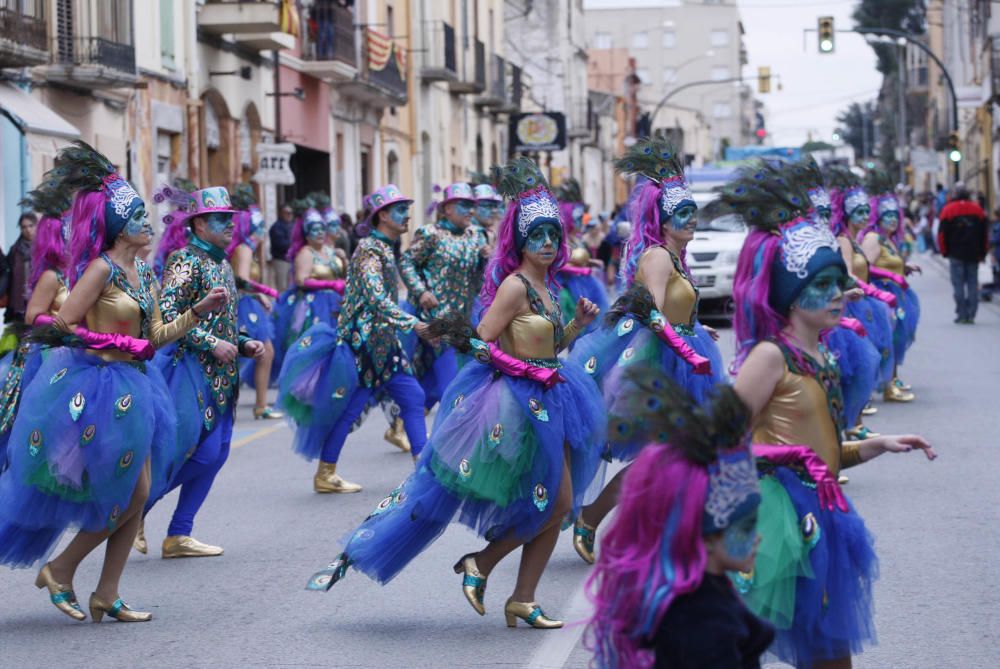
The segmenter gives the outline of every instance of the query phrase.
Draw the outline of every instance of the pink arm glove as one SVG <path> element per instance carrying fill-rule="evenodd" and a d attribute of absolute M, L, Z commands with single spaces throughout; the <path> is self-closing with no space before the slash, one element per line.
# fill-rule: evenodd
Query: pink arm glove
<path fill-rule="evenodd" d="M 556 369 L 544 368 L 531 365 L 502 351 L 498 345 L 492 342 L 488 344 L 492 365 L 498 370 L 510 376 L 530 379 L 542 384 L 547 391 L 557 384 L 565 381 Z"/>
<path fill-rule="evenodd" d="M 562 273 L 580 276 L 586 276 L 591 274 L 591 268 L 567 264 L 560 268 L 558 271 Z"/>
<path fill-rule="evenodd" d="M 129 354 L 139 360 L 151 360 L 156 352 L 150 341 L 116 333 L 107 333 L 93 332 L 77 325 L 73 333 L 82 340 L 90 349 L 99 350 L 115 349 Z M 47 314 L 40 314 L 34 321 L 35 326 L 55 325 L 55 319 Z"/>
<path fill-rule="evenodd" d="M 695 352 L 680 335 L 676 333 L 660 312 L 652 310 L 650 321 L 650 327 L 655 333 L 662 340 L 684 360 L 691 365 L 695 374 L 704 375 L 711 375 L 711 365 L 709 360 Z"/>
<path fill-rule="evenodd" d="M 765 459 L 777 465 L 799 465 L 805 468 L 811 478 L 815 481 L 820 505 L 830 511 L 838 509 L 844 512 L 848 512 L 848 505 L 838 483 L 837 479 L 818 455 L 812 450 L 806 446 L 792 446 L 753 444 L 752 449 L 754 457 Z"/>
<path fill-rule="evenodd" d="M 878 278 L 887 279 L 892 281 L 900 286 L 905 290 L 909 288 L 907 280 L 904 277 L 884 269 L 873 266 L 871 266 L 869 270 L 870 274 Z"/>
<path fill-rule="evenodd" d="M 862 323 L 856 319 L 848 317 L 841 317 L 839 325 L 841 327 L 850 330 L 859 336 L 864 337 L 868 335 Z"/>
<path fill-rule="evenodd" d="M 304 289 L 312 291 L 317 290 L 333 290 L 343 295 L 345 288 L 345 282 L 339 279 L 329 280 L 307 279 L 302 286 Z"/>
<path fill-rule="evenodd" d="M 861 288 L 865 295 L 880 300 L 892 308 L 896 308 L 897 302 L 895 295 L 890 292 L 882 290 L 864 281 L 856 281 L 856 283 L 860 289 Z"/>
<path fill-rule="evenodd" d="M 251 288 L 256 292 L 272 298 L 276 298 L 280 295 L 277 290 L 269 286 L 250 280 L 245 280 L 245 284 Z"/>

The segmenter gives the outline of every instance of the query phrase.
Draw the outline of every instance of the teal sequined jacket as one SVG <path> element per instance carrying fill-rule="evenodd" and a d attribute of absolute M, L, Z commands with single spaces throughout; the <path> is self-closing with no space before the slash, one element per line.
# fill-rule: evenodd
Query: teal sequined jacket
<path fill-rule="evenodd" d="M 407 288 L 409 301 L 419 309 L 419 298 L 423 292 L 430 291 L 440 303 L 433 313 L 424 315 L 435 317 L 448 313 L 469 314 L 485 263 L 480 253 L 484 237 L 469 230 L 461 230 L 447 221 L 440 221 L 434 224 L 425 226 L 415 232 L 413 242 L 400 258 L 400 268 L 403 280 Z"/>
<path fill-rule="evenodd" d="M 361 240 L 353 255 L 348 269 L 346 285 L 338 321 L 339 340 L 348 344 L 354 353 L 360 383 L 369 388 L 377 388 L 399 372 L 412 373 L 399 338 L 399 332 L 410 332 L 419 321 L 401 309 L 398 303 L 398 272 L 391 242 L 376 230 Z"/>

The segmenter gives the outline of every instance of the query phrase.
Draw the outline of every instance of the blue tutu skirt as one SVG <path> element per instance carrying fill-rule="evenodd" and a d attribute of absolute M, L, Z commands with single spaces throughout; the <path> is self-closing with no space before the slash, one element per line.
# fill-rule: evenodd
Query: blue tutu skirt
<path fill-rule="evenodd" d="M 880 288 L 893 293 L 897 298 L 896 320 L 893 333 L 893 344 L 895 363 L 898 366 L 903 364 L 906 353 L 915 340 L 916 332 L 920 318 L 920 302 L 912 288 L 904 289 L 893 281 L 884 279 L 876 279 L 875 284 Z"/>
<path fill-rule="evenodd" d="M 846 309 L 847 315 L 860 321 L 866 329 L 867 335 L 879 353 L 878 387 L 880 389 L 892 379 L 894 366 L 893 327 L 890 307 L 880 300 L 873 297 L 865 296 L 860 300 L 852 302 L 847 302 Z"/>
<path fill-rule="evenodd" d="M 590 275 L 559 274 L 558 281 L 561 286 L 559 297 L 564 323 L 568 323 L 574 316 L 577 302 L 582 297 L 587 298 L 597 306 L 602 313 L 607 313 L 609 306 L 609 301 L 606 287 L 599 277 L 592 272 Z M 595 331 L 600 327 L 600 319 L 596 319 L 583 331 L 583 335 Z"/>
<path fill-rule="evenodd" d="M 814 483 L 785 466 L 762 471 L 761 540 L 754 572 L 750 575 L 741 574 L 734 579 L 748 606 L 757 614 L 771 621 L 776 626 L 776 638 L 769 651 L 779 659 L 794 666 L 807 667 L 818 661 L 849 657 L 875 642 L 872 586 L 878 575 L 878 564 L 874 549 L 874 539 L 851 504 L 848 512 L 830 511 L 820 507 Z"/>
<path fill-rule="evenodd" d="M 488 541 L 512 534 L 525 540 L 534 537 L 550 517 L 558 496 L 565 463 L 564 446 L 568 447 L 575 514 L 598 468 L 606 421 L 600 393 L 582 370 L 566 366 L 562 371 L 566 381 L 547 391 L 533 381 L 495 375 L 493 367 L 473 362 L 462 369 L 444 398 L 416 472 L 388 496 L 347 540 L 345 550 L 353 566 L 381 584 L 389 581 L 442 533 L 455 518 Z"/>
<path fill-rule="evenodd" d="M 323 323 L 336 330 L 342 299 L 341 293 L 331 290 L 305 291 L 297 288 L 289 288 L 280 295 L 273 308 L 273 314 L 275 358 L 272 367 L 272 383 L 277 382 L 277 375 L 282 366 L 285 355 L 290 348 L 309 328 L 318 323 Z"/>
<path fill-rule="evenodd" d="M 48 353 L 24 391 L 9 442 L 9 469 L 0 479 L 0 562 L 14 567 L 28 567 L 47 557 L 64 531 L 75 528 L 93 532 L 116 528 L 120 513 L 127 508 L 145 463 L 150 460 L 153 476 L 167 477 L 177 461 L 175 410 L 163 378 L 155 366 L 128 362 L 109 362 L 79 349 L 59 348 Z"/>
<path fill-rule="evenodd" d="M 16 350 L 5 355 L 0 361 L 0 474 L 4 471 L 7 465 L 6 450 L 14 420 L 16 417 L 23 389 L 28 386 L 40 367 L 43 357 L 47 356 L 49 349 L 43 349 L 39 346 L 22 341 Z"/>
<path fill-rule="evenodd" d="M 848 328 L 837 327 L 828 332 L 826 339 L 827 345 L 837 359 L 840 372 L 841 388 L 844 402 L 843 411 L 843 425 L 850 428 L 858 424 L 861 412 L 879 383 L 879 366 L 881 357 L 873 342 L 867 337 L 863 337 Z"/>
<path fill-rule="evenodd" d="M 635 365 L 651 366 L 659 369 L 683 387 L 699 402 L 706 400 L 715 386 L 725 382 L 727 377 L 719 348 L 701 324 L 696 322 L 693 335 L 682 337 L 693 350 L 710 361 L 712 374 L 704 375 L 694 374 L 690 365 L 661 340 L 655 333 L 640 324 L 637 318 L 627 314 L 612 326 L 605 325 L 598 330 L 580 339 L 570 356 L 568 366 L 584 370 L 599 384 L 607 407 L 609 423 L 608 433 L 609 447 L 608 457 L 627 462 L 634 460 L 641 449 L 648 441 L 640 431 L 635 430 L 634 407 L 629 405 L 629 383 L 625 373 Z"/>
<path fill-rule="evenodd" d="M 244 294 L 239 299 L 237 310 L 237 321 L 238 329 L 245 332 L 252 339 L 266 343 L 274 340 L 275 327 L 271 315 L 261 302 L 254 295 Z M 251 357 L 241 358 L 239 365 L 241 382 L 255 388 L 254 372 L 256 367 L 256 360 Z"/>
<path fill-rule="evenodd" d="M 320 323 L 310 328 L 290 349 L 285 358 L 279 378 L 278 404 L 297 428 L 292 445 L 296 453 L 309 460 L 319 459 L 327 439 L 359 385 L 357 366 L 353 351 L 347 343 L 337 344 L 337 331 L 325 324 Z"/>

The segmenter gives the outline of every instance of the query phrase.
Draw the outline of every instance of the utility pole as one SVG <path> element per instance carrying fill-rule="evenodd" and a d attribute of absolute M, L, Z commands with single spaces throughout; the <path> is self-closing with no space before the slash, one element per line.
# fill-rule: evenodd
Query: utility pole
<path fill-rule="evenodd" d="M 897 42 L 898 52 L 897 66 L 898 94 L 898 111 L 897 115 L 899 123 L 897 137 L 899 176 L 899 183 L 904 183 L 906 179 L 906 172 L 908 141 L 905 92 L 906 72 L 906 41 L 899 38 Z"/>

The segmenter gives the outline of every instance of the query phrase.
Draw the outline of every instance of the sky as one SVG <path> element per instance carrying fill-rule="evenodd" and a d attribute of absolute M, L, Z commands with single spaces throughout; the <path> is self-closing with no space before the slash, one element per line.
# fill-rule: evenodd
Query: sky
<path fill-rule="evenodd" d="M 744 28 L 749 63 L 742 75 L 755 85 L 758 66 L 770 66 L 772 76 L 771 93 L 758 95 L 768 109 L 768 129 L 776 146 L 799 146 L 808 139 L 831 141 L 838 113 L 851 103 L 874 99 L 881 84 L 881 74 L 876 70 L 874 50 L 857 34 L 836 33 L 834 53 L 820 54 L 817 47 L 816 27 L 818 16 L 833 16 L 836 30 L 848 30 L 854 25 L 850 17 L 857 0 L 737 0 Z M 585 0 L 584 7 L 677 6 L 682 0 Z M 776 90 L 779 78 L 782 90 Z"/>

